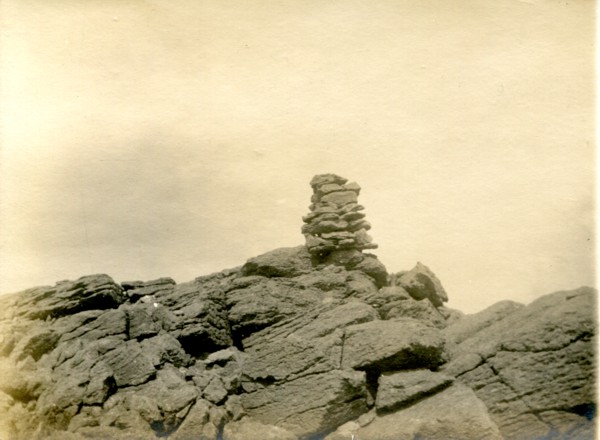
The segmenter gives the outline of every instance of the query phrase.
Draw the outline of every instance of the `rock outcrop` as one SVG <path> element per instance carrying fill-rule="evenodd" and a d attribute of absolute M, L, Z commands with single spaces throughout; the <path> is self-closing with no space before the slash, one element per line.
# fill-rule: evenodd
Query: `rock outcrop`
<path fill-rule="evenodd" d="M 320 440 L 449 439 L 592 439 L 595 422 L 595 291 L 589 287 L 545 296 L 526 306 L 505 301 L 474 315 L 464 315 L 443 306 L 448 296 L 434 273 L 420 263 L 411 271 L 390 276 L 375 256 L 362 253 L 363 247 L 317 249 L 304 246 L 278 249 L 248 260 L 243 266 L 178 284 L 170 278 L 118 283 L 106 275 L 95 275 L 0 297 L 0 439 L 146 439 L 153 438 L 221 440 Z M 314 213 L 323 208 L 354 210 L 359 187 L 333 174 L 314 178 Z"/>
<path fill-rule="evenodd" d="M 498 425 L 506 439 L 553 438 L 593 438 L 595 403 L 596 292 L 590 288 L 581 288 L 576 290 L 559 292 L 541 297 L 526 307 L 505 302 L 459 321 L 445 329 L 453 359 L 442 367 L 443 371 L 456 377 L 458 381 L 470 386 L 486 405 L 492 418 Z"/>

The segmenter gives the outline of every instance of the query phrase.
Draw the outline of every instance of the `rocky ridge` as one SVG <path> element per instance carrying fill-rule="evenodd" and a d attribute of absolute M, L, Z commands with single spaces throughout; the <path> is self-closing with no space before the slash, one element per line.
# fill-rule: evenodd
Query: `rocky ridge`
<path fill-rule="evenodd" d="M 171 278 L 117 283 L 107 275 L 93 275 L 0 297 L 0 439 L 149 439 L 153 438 L 221 440 L 275 439 L 279 440 L 492 439 L 593 439 L 595 423 L 595 291 L 589 287 L 546 295 L 528 305 L 504 301 L 474 315 L 464 315 L 443 305 L 449 297 L 433 272 L 419 262 L 412 270 L 391 275 L 376 257 L 358 248 L 312 250 L 307 245 L 279 249 L 248 260 L 243 266 L 178 284 Z M 328 185 L 346 185 L 327 176 L 315 176 L 313 189 Z"/>

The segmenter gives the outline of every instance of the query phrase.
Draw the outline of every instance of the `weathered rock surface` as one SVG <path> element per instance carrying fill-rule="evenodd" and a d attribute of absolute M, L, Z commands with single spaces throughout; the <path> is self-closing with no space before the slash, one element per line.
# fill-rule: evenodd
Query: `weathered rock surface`
<path fill-rule="evenodd" d="M 13 312 L 15 317 L 22 317 L 28 319 L 41 319 L 61 317 L 87 310 L 100 309 L 109 309 L 115 307 L 124 302 L 126 298 L 122 288 L 106 275 L 93 275 L 83 277 L 75 281 L 65 281 L 57 283 L 54 287 L 41 287 L 29 289 L 14 297 L 13 307 L 6 312 Z"/>
<path fill-rule="evenodd" d="M 310 254 L 305 246 L 299 246 L 291 248 L 281 248 L 250 259 L 247 262 L 242 268 L 242 273 L 247 276 L 254 275 L 259 275 L 267 277 L 287 277 L 289 278 L 308 273 L 313 270 L 313 265 Z"/>
<path fill-rule="evenodd" d="M 388 320 L 392 320 L 400 318 L 411 318 L 438 328 L 444 328 L 449 323 L 448 320 L 451 314 L 449 310 L 442 307 L 436 307 L 429 301 L 418 301 L 413 299 L 406 290 L 399 286 L 385 286 L 376 291 L 366 295 L 359 294 L 363 300 L 374 307 L 379 312 L 382 319 Z"/>
<path fill-rule="evenodd" d="M 393 411 L 408 405 L 429 395 L 434 394 L 449 386 L 453 383 L 454 378 L 441 373 L 435 372 L 425 369 L 418 369 L 383 374 L 379 377 L 376 404 L 377 411 L 384 413 Z"/>
<path fill-rule="evenodd" d="M 172 291 L 166 291 L 155 293 L 153 305 L 157 308 L 163 305 L 167 309 L 165 313 L 170 332 L 176 337 L 187 352 L 193 355 L 202 355 L 232 345 L 231 331 L 225 305 L 225 291 L 230 279 L 237 275 L 237 271 L 226 271 L 219 274 L 199 278 L 191 282 L 176 285 Z"/>
<path fill-rule="evenodd" d="M 270 423 L 284 428 L 302 437 L 315 435 L 332 430 L 349 419 L 356 418 L 367 410 L 366 393 L 366 380 L 365 373 L 349 370 L 335 370 L 325 373 L 308 375 L 279 384 L 267 385 L 242 395 L 242 402 L 250 416 L 264 423 Z"/>
<path fill-rule="evenodd" d="M 497 427 L 489 417 L 486 407 L 475 395 L 471 389 L 463 385 L 454 385 L 445 390 L 419 402 L 401 411 L 377 417 L 364 427 L 357 427 L 351 432 L 358 440 L 411 440 L 415 439 L 442 440 L 452 439 L 457 440 L 472 439 L 501 440 L 502 437 Z M 326 440 L 340 440 L 344 437 L 334 434 L 326 437 Z"/>
<path fill-rule="evenodd" d="M 121 285 L 125 293 L 131 302 L 135 302 L 140 299 L 144 298 L 148 301 L 151 301 L 153 295 L 159 293 L 163 294 L 171 292 L 176 284 L 172 278 L 165 277 L 150 281 L 145 282 L 139 281 L 122 282 Z"/>
<path fill-rule="evenodd" d="M 559 292 L 542 297 L 525 307 L 505 303 L 471 317 L 467 317 L 446 329 L 452 339 L 459 342 L 453 350 L 453 359 L 443 369 L 474 389 L 477 395 L 488 407 L 491 415 L 507 439 L 552 438 L 594 438 L 586 435 L 593 430 L 592 420 L 595 416 L 595 328 L 595 290 L 588 288 L 581 288 L 573 291 Z M 476 330 L 471 334 L 464 332 L 465 327 Z M 582 437 L 572 437 L 576 431 Z M 507 309 L 514 311 L 505 314 Z"/>
<path fill-rule="evenodd" d="M 471 337 L 481 330 L 491 325 L 523 307 L 525 305 L 512 301 L 501 301 L 478 313 L 471 315 L 466 319 L 461 319 L 450 325 L 444 331 L 448 341 L 453 344 L 459 344 L 469 337 Z"/>
<path fill-rule="evenodd" d="M 547 295 L 527 306 L 505 301 L 475 315 L 463 316 L 429 301 L 417 300 L 401 286 L 379 286 L 374 277 L 355 263 L 351 270 L 337 263 L 308 266 L 309 256 L 296 247 L 259 258 L 246 268 L 229 270 L 177 285 L 168 280 L 123 284 L 125 290 L 105 276 L 81 278 L 92 291 L 76 294 L 85 299 L 105 290 L 122 293 L 108 310 L 105 303 L 86 302 L 86 310 L 73 305 L 73 296 L 64 296 L 65 311 L 53 294 L 81 282 L 62 282 L 60 288 L 35 288 L 3 299 L 0 347 L 0 408 L 4 414 L 1 426 L 7 438 L 130 438 L 217 439 L 221 438 L 346 439 L 349 434 L 361 439 L 412 438 L 480 438 L 532 439 L 593 438 L 595 411 L 594 381 L 595 291 L 587 288 Z M 281 255 L 281 265 L 272 255 Z M 33 290 L 38 301 L 30 301 Z"/>
<path fill-rule="evenodd" d="M 106 275 L 95 275 L 0 297 L 0 439 L 148 439 L 155 438 L 219 440 L 254 439 L 303 440 L 396 439 L 593 439 L 595 424 L 595 290 L 586 288 L 544 296 L 526 306 L 505 301 L 477 314 L 465 316 L 442 305 L 448 298 L 438 278 L 424 264 L 390 277 L 377 257 L 361 252 L 373 246 L 366 232 L 370 227 L 357 200 L 360 187 L 337 175 L 315 175 L 311 211 L 304 219 L 307 246 L 278 249 L 250 259 L 245 265 L 178 284 L 170 278 L 116 283 Z"/>

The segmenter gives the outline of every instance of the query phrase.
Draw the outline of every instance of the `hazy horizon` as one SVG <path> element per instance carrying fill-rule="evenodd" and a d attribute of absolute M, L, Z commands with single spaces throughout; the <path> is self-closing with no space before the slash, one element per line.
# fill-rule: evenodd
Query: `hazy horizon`
<path fill-rule="evenodd" d="M 506 298 L 526 303 L 546 293 L 595 284 L 594 1 L 517 1 L 326 1 L 247 3 L 228 1 L 74 1 L 7 0 L 0 5 L 0 292 L 6 293 L 95 273 L 106 273 L 118 281 L 171 277 L 180 282 L 242 264 L 249 258 L 279 247 L 304 244 L 300 230 L 312 193 L 309 182 L 314 174 L 333 172 L 361 184 L 360 200 L 379 248 L 373 251 L 392 273 L 410 269 L 419 261 L 431 268 L 449 293 L 449 307 L 472 313 Z"/>

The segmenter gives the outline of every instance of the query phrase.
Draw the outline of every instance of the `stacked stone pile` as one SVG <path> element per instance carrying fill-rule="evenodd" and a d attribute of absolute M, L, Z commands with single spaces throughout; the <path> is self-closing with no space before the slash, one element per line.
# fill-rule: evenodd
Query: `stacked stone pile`
<path fill-rule="evenodd" d="M 376 244 L 372 242 L 372 238 L 366 233 L 372 226 L 365 220 L 364 207 L 356 202 L 361 188 L 356 182 L 347 183 L 347 179 L 334 174 L 323 174 L 314 176 L 310 183 L 313 193 L 309 208 L 311 212 L 303 217 L 304 224 L 302 228 L 308 250 L 314 256 L 323 256 L 337 250 L 355 250 L 359 251 L 378 248 Z"/>

